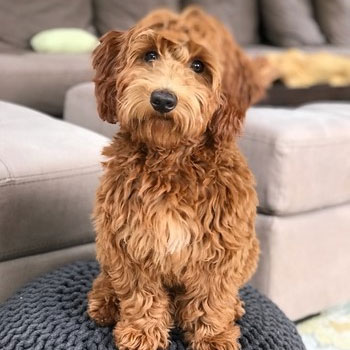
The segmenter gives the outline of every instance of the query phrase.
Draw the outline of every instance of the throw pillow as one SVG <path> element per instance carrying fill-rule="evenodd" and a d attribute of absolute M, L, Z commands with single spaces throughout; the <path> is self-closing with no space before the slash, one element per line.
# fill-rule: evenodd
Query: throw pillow
<path fill-rule="evenodd" d="M 99 42 L 97 37 L 86 31 L 81 29 L 75 28 L 59 28 L 55 29 L 44 30 L 33 36 L 31 40 L 31 45 L 35 52 L 49 53 L 80 53 L 91 52 L 97 46 Z"/>

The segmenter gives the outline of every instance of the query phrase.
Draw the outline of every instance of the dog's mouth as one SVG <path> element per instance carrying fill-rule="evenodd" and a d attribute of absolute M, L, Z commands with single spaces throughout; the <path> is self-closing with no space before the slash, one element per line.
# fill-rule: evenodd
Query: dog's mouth
<path fill-rule="evenodd" d="M 164 121 L 173 121 L 173 119 L 170 113 L 156 113 L 152 115 L 152 118 L 157 120 Z"/>

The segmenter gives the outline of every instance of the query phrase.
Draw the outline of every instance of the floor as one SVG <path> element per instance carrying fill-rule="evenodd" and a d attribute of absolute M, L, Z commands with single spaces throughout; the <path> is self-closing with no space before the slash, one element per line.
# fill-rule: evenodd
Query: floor
<path fill-rule="evenodd" d="M 350 303 L 327 310 L 319 315 L 302 322 L 298 323 L 297 327 L 300 334 L 301 334 L 307 350 L 350 350 Z"/>

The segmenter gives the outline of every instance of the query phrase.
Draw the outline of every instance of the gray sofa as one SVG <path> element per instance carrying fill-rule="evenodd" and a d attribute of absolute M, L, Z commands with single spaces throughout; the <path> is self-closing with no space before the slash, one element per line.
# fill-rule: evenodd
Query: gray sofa
<path fill-rule="evenodd" d="M 45 54 L 32 52 L 29 42 L 32 36 L 45 29 L 59 27 L 77 27 L 90 31 L 98 36 L 111 29 L 126 29 L 149 11 L 160 6 L 178 10 L 190 4 L 198 4 L 222 20 L 236 37 L 239 43 L 245 46 L 250 53 L 257 54 L 273 50 L 280 50 L 292 46 L 298 46 L 308 50 L 330 50 L 341 53 L 350 53 L 350 30 L 349 26 L 350 6 L 348 0 L 334 0 L 330 1 L 316 0 L 289 1 L 275 0 L 147 0 L 143 1 L 101 0 L 34 0 L 30 1 L 20 0 L 2 0 L 0 6 L 0 99 L 18 103 L 57 116 L 62 116 L 64 95 L 67 90 L 78 83 L 91 80 L 92 74 L 89 54 L 78 55 L 68 54 Z"/>
<path fill-rule="evenodd" d="M 26 282 L 41 274 L 67 262 L 94 258 L 94 232 L 90 219 L 98 178 L 101 172 L 100 163 L 100 151 L 109 139 L 80 127 L 69 124 L 28 108 L 0 101 L 0 257 L 0 303 Z"/>

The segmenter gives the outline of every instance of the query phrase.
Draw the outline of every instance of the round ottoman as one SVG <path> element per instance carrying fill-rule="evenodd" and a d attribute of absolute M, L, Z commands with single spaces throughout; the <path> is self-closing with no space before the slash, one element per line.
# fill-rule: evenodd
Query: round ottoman
<path fill-rule="evenodd" d="M 29 284 L 21 290 L 0 307 L 0 349 L 12 350 L 31 349 L 38 350 L 42 349 L 47 350 L 53 349 L 76 350 L 115 350 L 111 327 L 100 327 L 91 320 L 86 313 L 87 301 L 86 296 L 99 269 L 95 261 L 90 262 L 79 262 L 65 266 L 38 279 Z M 248 285 L 241 290 L 241 296 L 246 306 L 246 314 L 239 322 L 242 334 L 240 340 L 242 350 L 267 350 L 271 349 L 305 350 L 304 346 L 293 324 L 274 304 Z M 181 330 L 172 330 L 170 350 L 184 350 L 186 346 L 182 339 Z"/>

